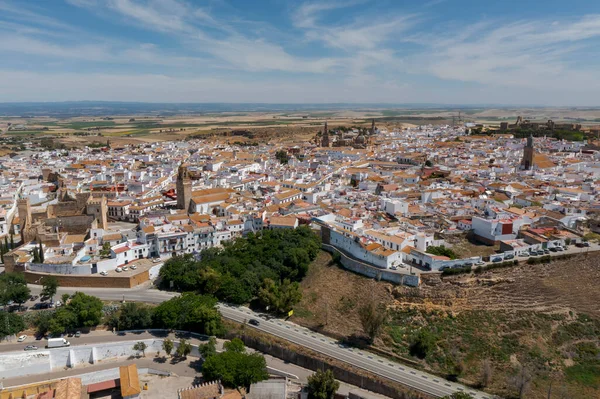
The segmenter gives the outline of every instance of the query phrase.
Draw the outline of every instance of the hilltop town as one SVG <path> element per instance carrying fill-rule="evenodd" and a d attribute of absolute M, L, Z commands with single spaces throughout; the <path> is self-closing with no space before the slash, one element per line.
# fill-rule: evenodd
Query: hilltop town
<path fill-rule="evenodd" d="M 83 287 L 95 289 L 144 289 L 158 281 L 160 288 L 184 290 L 177 276 L 167 282 L 159 280 L 180 260 L 202 262 L 204 250 L 229 248 L 240 239 L 253 240 L 265 232 L 309 229 L 319 237 L 321 247 L 341 268 L 341 273 L 351 273 L 396 287 L 386 289 L 406 303 L 417 303 L 421 295 L 442 298 L 440 304 L 465 295 L 439 282 L 440 277 L 467 276 L 497 269 L 518 268 L 594 254 L 600 249 L 600 205 L 599 198 L 600 152 L 591 139 L 571 141 L 556 135 L 581 133 L 581 125 L 534 124 L 519 118 L 515 124 L 502 123 L 499 129 L 493 131 L 475 123 L 408 125 L 379 124 L 376 118 L 361 124 L 324 122 L 322 126 L 304 128 L 302 135 L 273 139 L 242 128 L 206 135 L 196 134 L 153 142 L 117 142 L 106 137 L 92 145 L 38 147 L 31 143 L 0 157 L 0 236 L 2 260 L 6 273 L 18 273 L 30 284 L 44 284 L 45 279 L 54 278 L 60 287 Z M 403 346 L 382 343 L 371 338 L 377 348 L 401 353 Z M 299 298 L 277 308 L 291 316 Z M 217 299 L 244 306 L 244 301 L 217 293 Z M 429 370 L 446 372 L 450 366 L 425 363 Z M 36 308 L 65 306 L 58 301 L 33 304 Z M 313 325 L 306 312 L 295 317 L 298 322 Z M 288 283 L 274 283 L 278 290 Z M 473 390 L 474 397 L 488 397 Z M 261 284 L 244 280 L 238 284 Z M 498 284 L 492 277 L 485 284 Z M 505 385 L 493 388 L 503 393 Z M 376 295 L 387 295 L 381 287 Z M 328 302 L 324 311 L 329 317 Z"/>
<path fill-rule="evenodd" d="M 554 255 L 578 244 L 589 248 L 588 238 L 598 232 L 596 195 L 599 153 L 582 143 L 543 137 L 515 138 L 511 135 L 476 135 L 463 127 L 423 126 L 398 130 L 378 129 L 373 119 L 371 127 L 324 127 L 308 140 L 287 146 L 203 139 L 111 147 L 109 140 L 105 147 L 44 151 L 27 151 L 2 158 L 0 234 L 20 246 L 4 256 L 7 269 L 94 277 L 98 274 L 121 276 L 118 272 L 134 260 L 161 259 L 220 246 L 227 241 L 266 229 L 294 228 L 306 224 L 321 230 L 324 244 L 366 267 L 364 273 L 417 285 L 420 274 L 543 255 Z M 33 250 L 41 243 L 43 262 L 33 262 Z M 137 285 L 149 276 L 133 279 L 127 285 Z"/>

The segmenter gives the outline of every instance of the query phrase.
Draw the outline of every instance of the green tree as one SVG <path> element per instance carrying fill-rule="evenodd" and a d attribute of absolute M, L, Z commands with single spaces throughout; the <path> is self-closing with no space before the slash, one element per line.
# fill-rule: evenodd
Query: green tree
<path fill-rule="evenodd" d="M 40 312 L 35 312 L 31 323 L 36 329 L 36 335 L 41 336 L 45 335 L 50 329 L 50 321 L 52 320 L 54 312 L 50 311 L 38 311 Z"/>
<path fill-rule="evenodd" d="M 224 349 L 227 351 L 241 353 L 245 353 L 246 349 L 244 344 L 242 340 L 238 338 L 233 338 L 233 339 L 229 341 L 224 343 Z"/>
<path fill-rule="evenodd" d="M 41 293 L 41 297 L 43 301 L 49 299 L 53 300 L 53 298 L 57 291 L 58 287 L 58 281 L 56 277 L 52 276 L 48 276 L 42 279 L 43 287 Z"/>
<path fill-rule="evenodd" d="M 226 387 L 235 388 L 241 393 L 243 387 L 247 391 L 250 385 L 268 378 L 268 374 L 266 368 L 266 362 L 263 356 L 257 353 L 248 354 L 240 351 L 239 343 L 235 343 L 231 349 L 226 349 L 224 352 L 208 357 L 203 364 L 202 370 L 203 376 L 206 380 L 220 380 Z"/>
<path fill-rule="evenodd" d="M 311 261 L 315 259 L 320 249 L 320 239 L 309 227 L 303 226 L 296 229 L 264 231 L 259 234 L 249 234 L 245 237 L 226 243 L 223 248 L 212 248 L 202 251 L 200 262 L 191 255 L 177 256 L 167 261 L 160 271 L 160 287 L 164 289 L 173 289 L 180 292 L 196 291 L 205 294 L 213 294 L 220 300 L 231 303 L 242 304 L 249 302 L 258 295 L 261 288 L 266 288 L 268 292 L 271 287 L 265 285 L 266 278 L 276 283 L 275 290 L 280 291 L 281 286 L 288 284 L 289 289 L 283 288 L 284 295 L 276 297 L 294 303 L 298 298 L 298 291 L 293 283 L 301 281 L 306 274 Z M 291 282 L 284 284 L 285 280 Z"/>
<path fill-rule="evenodd" d="M 364 305 L 359 310 L 359 317 L 364 331 L 372 342 L 381 332 L 388 318 L 388 313 L 384 306 L 377 304 L 373 299 Z"/>
<path fill-rule="evenodd" d="M 102 319 L 102 311 L 103 305 L 101 300 L 96 297 L 87 295 L 81 292 L 76 292 L 72 297 L 68 305 L 64 309 L 69 312 L 72 313 L 76 321 L 76 327 L 93 327 L 99 325 Z"/>
<path fill-rule="evenodd" d="M 309 392 L 308 397 L 310 399 L 333 399 L 335 394 L 340 387 L 340 383 L 335 378 L 332 371 L 329 369 L 325 371 L 320 370 L 308 377 L 308 388 Z"/>
<path fill-rule="evenodd" d="M 71 295 L 67 293 L 63 293 L 61 297 L 62 303 L 66 305 L 71 297 Z"/>
<path fill-rule="evenodd" d="M 177 348 L 176 353 L 178 357 L 183 358 L 185 359 L 189 353 L 191 353 L 192 348 L 190 343 L 186 340 L 185 339 L 181 339 Z"/>
<path fill-rule="evenodd" d="M 426 160 L 425 165 L 427 167 L 432 167 L 433 165 L 432 161 L 430 160 Z"/>
<path fill-rule="evenodd" d="M 410 354 L 419 358 L 423 359 L 434 349 L 435 345 L 435 337 L 432 332 L 427 329 L 422 328 L 416 336 L 411 344 L 410 349 Z"/>
<path fill-rule="evenodd" d="M 154 324 L 160 328 L 176 329 L 196 332 L 209 335 L 219 335 L 223 333 L 224 328 L 222 322 L 221 316 L 216 307 L 217 302 L 214 297 L 199 295 L 192 293 L 184 293 L 180 296 L 174 298 L 162 303 L 154 309 L 153 318 Z"/>
<path fill-rule="evenodd" d="M 203 359 L 208 359 L 207 358 L 216 354 L 217 353 L 216 348 L 217 341 L 214 337 L 210 337 L 208 343 L 200 345 L 199 346 L 199 351 Z"/>
<path fill-rule="evenodd" d="M 270 279 L 265 279 L 258 293 L 258 298 L 262 305 L 271 310 L 281 313 L 286 313 L 290 311 L 295 304 L 299 303 L 302 297 L 300 286 L 297 282 L 291 282 L 288 278 L 279 284 Z"/>
<path fill-rule="evenodd" d="M 104 242 L 102 246 L 102 248 L 99 252 L 100 256 L 105 258 L 110 257 L 111 251 L 111 247 L 109 242 Z"/>
<path fill-rule="evenodd" d="M 44 252 L 43 247 L 41 241 L 39 244 L 39 249 L 38 251 L 40 263 L 43 263 L 45 259 L 44 258 Z"/>
<path fill-rule="evenodd" d="M 63 307 L 56 310 L 53 315 L 48 324 L 48 331 L 53 334 L 62 334 L 66 332 L 74 329 L 79 326 L 77 317 L 73 312 L 64 307 Z"/>
<path fill-rule="evenodd" d="M 7 248 L 12 250 L 15 247 L 14 242 L 14 237 L 11 233 L 10 238 L 10 247 L 7 247 Z"/>
<path fill-rule="evenodd" d="M 170 356 L 173 350 L 174 346 L 173 342 L 171 339 L 167 338 L 163 341 L 162 347 L 166 354 Z"/>
<path fill-rule="evenodd" d="M 138 353 L 141 352 L 142 352 L 144 358 L 145 356 L 145 350 L 147 349 L 147 345 L 145 342 L 141 341 L 138 342 L 133 345 L 133 350 L 137 351 Z"/>
<path fill-rule="evenodd" d="M 25 324 L 22 316 L 14 313 L 9 313 L 4 311 L 0 311 L 0 339 L 4 338 L 4 337 L 16 334 L 25 329 Z"/>
<path fill-rule="evenodd" d="M 286 150 L 280 150 L 276 152 L 275 156 L 278 161 L 282 164 L 287 164 L 289 160 L 289 158 Z"/>
<path fill-rule="evenodd" d="M 126 330 L 145 329 L 151 327 L 152 323 L 152 309 L 146 305 L 133 302 L 128 302 L 122 305 L 118 313 L 118 324 L 117 326 L 119 330 Z"/>
<path fill-rule="evenodd" d="M 36 247 L 34 248 L 33 249 L 33 258 L 32 262 L 35 263 L 40 263 L 39 252 L 38 248 Z"/>
<path fill-rule="evenodd" d="M 20 306 L 28 300 L 30 296 L 30 292 L 23 274 L 14 272 L 12 273 L 3 273 L 0 277 L 0 305 L 6 306 L 9 301 L 12 301 L 16 303 Z"/>

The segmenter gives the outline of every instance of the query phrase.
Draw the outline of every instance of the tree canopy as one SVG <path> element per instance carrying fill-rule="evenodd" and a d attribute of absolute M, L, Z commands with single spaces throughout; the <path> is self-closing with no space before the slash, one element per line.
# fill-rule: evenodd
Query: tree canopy
<path fill-rule="evenodd" d="M 283 280 L 281 283 L 277 283 L 270 279 L 264 279 L 263 286 L 259 289 L 258 298 L 262 305 L 271 310 L 281 313 L 285 313 L 291 310 L 293 305 L 301 301 L 302 296 L 299 283 L 297 282 L 292 282 L 288 279 Z"/>
<path fill-rule="evenodd" d="M 230 345 L 226 345 L 224 352 L 212 355 L 205 359 L 202 368 L 203 377 L 208 381 L 219 380 L 227 387 L 236 388 L 239 392 L 244 387 L 247 391 L 251 384 L 267 379 L 268 375 L 264 356 L 258 353 L 249 354 L 245 353 L 245 347 L 239 339 L 234 339 Z"/>
<path fill-rule="evenodd" d="M 291 282 L 298 282 L 306 275 L 310 262 L 317 256 L 320 245 L 319 237 L 307 227 L 302 226 L 296 229 L 267 230 L 257 234 L 249 234 L 244 238 L 239 238 L 230 243 L 226 243 L 222 249 L 216 248 L 207 249 L 202 252 L 200 261 L 195 260 L 192 255 L 176 256 L 167 261 L 160 271 L 161 288 L 169 289 L 173 283 L 173 289 L 181 292 L 188 291 L 195 291 L 205 294 L 213 294 L 220 300 L 238 304 L 246 303 L 256 297 L 267 279 L 279 284 L 287 279 Z"/>
<path fill-rule="evenodd" d="M 278 159 L 281 164 L 287 164 L 289 160 L 289 157 L 287 151 L 283 150 L 278 150 L 275 155 L 276 159 Z"/>
<path fill-rule="evenodd" d="M 373 300 L 371 300 L 364 304 L 359 310 L 359 316 L 363 329 L 368 336 L 372 343 L 379 334 L 380 334 L 386 323 L 388 315 L 387 309 Z"/>
<path fill-rule="evenodd" d="M 30 296 L 30 292 L 23 274 L 19 273 L 4 273 L 0 275 L 0 305 L 5 306 L 11 301 L 12 301 L 20 305 L 26 302 Z"/>
<path fill-rule="evenodd" d="M 53 276 L 48 276 L 43 278 L 42 283 L 43 287 L 40 295 L 44 300 L 51 299 L 56 295 L 58 287 L 58 280 Z"/>
<path fill-rule="evenodd" d="M 81 327 L 93 327 L 99 325 L 102 319 L 102 312 L 103 304 L 101 300 L 96 297 L 87 295 L 81 292 L 76 292 L 71 298 L 70 302 L 66 305 L 56 310 L 49 322 L 49 332 L 58 334 Z"/>
<path fill-rule="evenodd" d="M 25 329 L 25 325 L 22 316 L 14 313 L 9 313 L 4 311 L 0 311 L 0 339 L 10 335 L 16 334 Z"/>
<path fill-rule="evenodd" d="M 117 318 L 116 327 L 120 330 L 128 330 L 145 329 L 152 326 L 152 310 L 148 305 L 132 302 L 127 302 L 120 307 Z"/>
<path fill-rule="evenodd" d="M 332 371 L 329 369 L 325 371 L 320 370 L 308 377 L 308 388 L 309 392 L 308 397 L 310 399 L 333 399 L 335 394 L 340 387 L 340 383 L 336 381 Z"/>
<path fill-rule="evenodd" d="M 216 307 L 217 301 L 214 297 L 192 293 L 184 293 L 180 296 L 174 298 L 162 303 L 154 309 L 153 318 L 155 327 L 191 331 L 208 335 L 220 335 L 223 331 L 223 326 L 220 314 Z"/>

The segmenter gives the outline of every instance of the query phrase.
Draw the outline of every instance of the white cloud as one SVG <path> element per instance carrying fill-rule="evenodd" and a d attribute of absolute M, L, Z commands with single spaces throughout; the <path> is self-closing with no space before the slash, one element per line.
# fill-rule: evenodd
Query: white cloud
<path fill-rule="evenodd" d="M 574 54 L 586 48 L 585 39 L 600 38 L 600 15 L 589 15 L 573 21 L 563 21 L 559 27 L 540 21 L 520 21 L 490 29 L 491 23 L 480 23 L 470 30 L 453 36 L 449 35 L 441 39 L 431 36 L 422 37 L 414 40 L 426 46 L 424 51 L 411 60 L 413 72 L 422 72 L 424 68 L 435 76 L 444 79 L 478 83 L 494 87 L 501 86 L 536 88 L 541 89 L 547 86 L 573 91 L 580 84 L 588 90 L 600 88 L 600 80 L 595 72 L 571 61 Z"/>
<path fill-rule="evenodd" d="M 304 29 L 306 37 L 312 41 L 321 41 L 332 47 L 348 50 L 359 49 L 374 49 L 379 47 L 393 35 L 406 30 L 418 23 L 418 15 L 396 15 L 374 18 L 365 17 L 356 19 L 344 24 L 333 24 L 329 22 L 324 22 L 319 23 L 321 19 L 327 19 L 321 14 L 338 9 L 351 7 L 363 2 L 361 1 L 343 2 L 305 3 L 293 12 L 292 19 L 296 27 Z"/>
<path fill-rule="evenodd" d="M 0 0 L 0 19 L 8 19 L 13 22 L 18 21 L 25 23 L 31 26 L 42 26 L 60 29 L 73 32 L 77 30 L 69 24 L 64 23 L 54 18 L 44 15 L 43 10 L 39 10 L 33 7 L 25 5 L 20 2 L 16 3 Z"/>
<path fill-rule="evenodd" d="M 164 53 L 154 45 L 150 43 L 129 47 L 119 47 L 106 44 L 94 44 L 64 45 L 48 42 L 25 36 L 15 35 L 0 35 L 0 51 L 7 53 L 14 53 L 39 56 L 52 60 L 63 59 L 109 63 L 117 63 L 123 65 L 133 65 L 138 64 L 179 67 L 201 65 L 204 60 L 196 57 L 185 57 Z"/>

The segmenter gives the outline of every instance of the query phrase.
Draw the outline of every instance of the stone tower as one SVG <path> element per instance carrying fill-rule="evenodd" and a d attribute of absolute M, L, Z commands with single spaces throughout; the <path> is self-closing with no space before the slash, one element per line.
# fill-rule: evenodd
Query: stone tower
<path fill-rule="evenodd" d="M 108 226 L 107 213 L 108 209 L 107 204 L 107 199 L 104 195 L 100 198 L 94 198 L 90 195 L 87 201 L 86 206 L 86 214 L 94 216 L 97 223 L 97 227 L 106 230 Z"/>
<path fill-rule="evenodd" d="M 524 148 L 523 153 L 523 157 L 521 163 L 521 169 L 526 170 L 530 170 L 533 166 L 534 149 L 533 144 L 533 136 L 531 135 L 527 138 L 527 142 L 525 147 Z"/>
<path fill-rule="evenodd" d="M 326 120 L 324 126 L 324 127 L 321 144 L 321 147 L 330 147 L 331 143 L 330 144 L 328 125 Z"/>
<path fill-rule="evenodd" d="M 181 164 L 178 169 L 177 181 L 176 184 L 177 206 L 178 209 L 188 209 L 190 202 L 192 194 L 192 184 L 187 167 Z"/>

